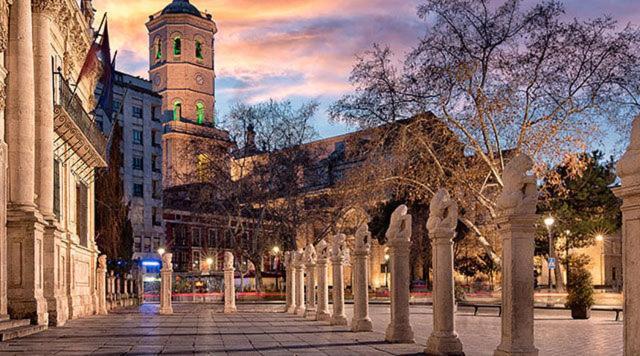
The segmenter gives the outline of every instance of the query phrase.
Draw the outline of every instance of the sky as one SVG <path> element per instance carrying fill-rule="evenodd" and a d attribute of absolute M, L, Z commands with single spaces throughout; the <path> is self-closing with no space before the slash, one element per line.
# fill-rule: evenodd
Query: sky
<path fill-rule="evenodd" d="M 421 0 L 190 0 L 196 7 L 213 15 L 218 27 L 216 38 L 216 98 L 218 115 L 225 115 L 235 102 L 255 103 L 272 99 L 289 99 L 296 105 L 308 100 L 317 100 L 322 105 L 314 123 L 320 137 L 326 137 L 347 132 L 350 128 L 329 122 L 326 111 L 330 104 L 352 89 L 348 80 L 357 55 L 369 49 L 374 42 L 390 45 L 397 54 L 407 53 L 428 28 L 416 15 L 416 9 Z M 122 71 L 147 78 L 148 62 L 148 39 L 145 23 L 150 15 L 160 10 L 172 0 L 92 0 L 100 19 L 104 12 L 108 13 L 110 37 L 112 50 L 118 50 L 117 68 Z M 606 14 L 614 16 L 620 23 L 640 24 L 640 0 L 565 0 L 567 17 L 588 18 Z M 526 3 L 535 3 L 535 0 L 526 0 Z"/>

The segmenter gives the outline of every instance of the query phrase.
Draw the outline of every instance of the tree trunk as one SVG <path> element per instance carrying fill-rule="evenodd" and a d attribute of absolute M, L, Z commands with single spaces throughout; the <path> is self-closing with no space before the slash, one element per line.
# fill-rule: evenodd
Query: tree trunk
<path fill-rule="evenodd" d="M 565 290 L 564 286 L 564 282 L 561 268 L 556 251 L 555 244 L 555 239 L 552 235 L 549 238 L 549 253 L 550 257 L 555 259 L 556 263 L 554 271 L 556 284 L 556 292 L 564 292 Z"/>
<path fill-rule="evenodd" d="M 255 277 L 254 275 L 255 280 L 255 284 L 256 292 L 260 293 L 262 290 L 262 272 L 261 267 L 256 266 L 255 273 Z"/>

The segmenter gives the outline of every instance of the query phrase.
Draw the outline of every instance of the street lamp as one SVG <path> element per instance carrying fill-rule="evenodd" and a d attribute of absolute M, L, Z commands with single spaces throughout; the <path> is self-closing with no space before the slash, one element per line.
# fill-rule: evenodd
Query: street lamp
<path fill-rule="evenodd" d="M 163 256 L 164 255 L 166 251 L 165 248 L 161 247 L 159 249 L 158 247 L 157 253 L 161 256 Z"/>
<path fill-rule="evenodd" d="M 544 223 L 547 229 L 548 233 L 548 246 L 549 244 L 548 250 L 549 258 L 551 258 L 554 254 L 554 247 L 555 249 L 553 238 L 551 231 L 551 229 L 555 222 L 555 219 L 551 216 L 549 216 L 544 219 Z M 552 285 L 552 278 L 551 280 L 552 269 L 548 259 L 548 288 L 551 289 Z"/>
<path fill-rule="evenodd" d="M 272 268 L 275 272 L 275 289 L 279 291 L 279 265 L 280 265 L 278 257 L 280 250 L 279 246 L 274 246 L 272 249 L 273 260 L 272 264 Z"/>
<path fill-rule="evenodd" d="M 604 286 L 606 284 L 604 280 L 604 260 L 605 246 L 604 242 L 606 242 L 605 239 L 604 235 L 600 234 L 596 234 L 595 238 L 597 242 L 602 242 L 601 246 L 600 263 L 601 280 L 601 284 Z"/>

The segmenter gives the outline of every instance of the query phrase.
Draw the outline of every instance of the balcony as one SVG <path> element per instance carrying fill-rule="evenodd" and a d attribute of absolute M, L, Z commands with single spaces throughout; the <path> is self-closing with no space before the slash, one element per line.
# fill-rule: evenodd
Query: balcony
<path fill-rule="evenodd" d="M 60 74 L 56 74 L 56 81 L 58 90 L 57 101 L 54 105 L 54 125 L 56 133 L 59 135 L 60 139 L 56 142 L 58 146 L 66 142 L 72 150 L 81 157 L 86 164 L 92 167 L 107 167 L 106 159 L 107 139 L 100 130 L 91 116 L 85 110 L 79 97 L 73 92 L 68 83 Z"/>

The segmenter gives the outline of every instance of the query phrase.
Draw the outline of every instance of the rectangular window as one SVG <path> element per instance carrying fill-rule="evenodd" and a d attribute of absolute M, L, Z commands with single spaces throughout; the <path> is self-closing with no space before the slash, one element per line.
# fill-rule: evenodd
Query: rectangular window
<path fill-rule="evenodd" d="M 161 226 L 161 221 L 158 207 L 152 207 L 152 222 L 154 226 Z"/>
<path fill-rule="evenodd" d="M 143 143 L 143 132 L 140 130 L 132 130 L 133 142 L 135 144 L 142 145 Z"/>
<path fill-rule="evenodd" d="M 152 130 L 151 133 L 152 146 L 155 147 L 160 147 L 160 139 L 158 139 L 158 131 L 156 130 Z"/>
<path fill-rule="evenodd" d="M 216 238 L 217 238 L 215 229 L 209 229 L 208 234 L 208 247 L 215 247 L 216 245 Z"/>
<path fill-rule="evenodd" d="M 134 239 L 134 252 L 142 252 L 141 247 L 141 238 L 138 236 L 137 235 Z"/>
<path fill-rule="evenodd" d="M 192 231 L 192 245 L 198 247 L 202 246 L 201 245 L 201 229 L 199 228 L 193 228 Z"/>
<path fill-rule="evenodd" d="M 144 196 L 144 188 L 143 184 L 134 183 L 133 186 L 133 196 L 136 197 L 143 198 Z"/>
<path fill-rule="evenodd" d="M 139 156 L 134 156 L 133 159 L 133 169 L 142 171 L 144 170 L 143 165 L 143 158 Z"/>
<path fill-rule="evenodd" d="M 152 183 L 152 197 L 155 199 L 160 199 L 161 197 L 161 191 L 160 182 L 157 180 L 153 180 Z"/>
<path fill-rule="evenodd" d="M 132 108 L 132 116 L 135 118 L 143 119 L 143 108 L 140 106 L 134 105 Z"/>
<path fill-rule="evenodd" d="M 80 183 L 76 187 L 76 231 L 80 241 L 80 244 L 85 247 L 88 247 L 88 232 L 87 227 L 88 219 L 88 189 L 84 184 Z"/>
<path fill-rule="evenodd" d="M 157 113 L 158 107 L 152 105 L 151 110 L 152 121 L 160 121 Z"/>
<path fill-rule="evenodd" d="M 158 166 L 157 163 L 157 155 L 152 155 L 151 159 L 152 161 L 152 171 L 155 172 L 159 172 Z"/>
<path fill-rule="evenodd" d="M 54 187 L 53 196 L 53 204 L 54 213 L 59 222 L 61 219 L 61 187 L 60 166 L 60 162 L 54 159 L 53 172 L 53 177 L 54 181 L 53 183 Z"/>

